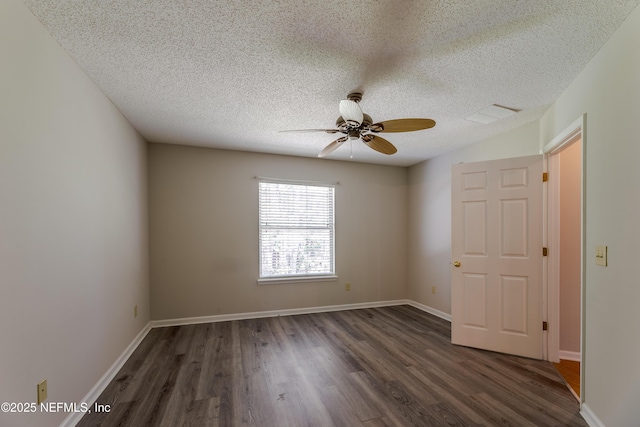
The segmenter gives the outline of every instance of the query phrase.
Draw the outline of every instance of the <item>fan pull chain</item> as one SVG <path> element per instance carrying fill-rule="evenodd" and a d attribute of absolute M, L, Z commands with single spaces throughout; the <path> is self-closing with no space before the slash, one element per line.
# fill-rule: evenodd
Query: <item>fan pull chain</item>
<path fill-rule="evenodd" d="M 350 139 L 350 157 L 352 160 L 353 156 L 353 140 Z"/>

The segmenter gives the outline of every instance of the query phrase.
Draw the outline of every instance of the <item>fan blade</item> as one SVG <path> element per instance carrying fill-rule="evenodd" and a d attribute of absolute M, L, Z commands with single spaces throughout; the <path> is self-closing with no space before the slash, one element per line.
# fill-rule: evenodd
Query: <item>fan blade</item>
<path fill-rule="evenodd" d="M 297 130 L 282 130 L 278 132 L 283 133 L 288 133 L 286 132 L 293 133 L 316 132 L 325 132 L 331 134 L 341 132 L 339 129 L 301 129 Z"/>
<path fill-rule="evenodd" d="M 348 140 L 348 137 L 344 136 L 334 141 L 325 147 L 318 155 L 318 157 L 322 158 L 331 153 L 341 146 L 344 142 Z"/>
<path fill-rule="evenodd" d="M 374 132 L 407 132 L 428 129 L 434 127 L 436 123 L 433 119 L 408 118 L 410 119 L 400 119 L 384 121 L 371 125 L 370 130 Z"/>
<path fill-rule="evenodd" d="M 339 104 L 339 108 L 340 114 L 344 120 L 348 122 L 351 121 L 356 122 L 359 126 L 363 121 L 363 113 L 358 103 L 352 100 L 341 100 Z"/>
<path fill-rule="evenodd" d="M 396 153 L 397 151 L 396 147 L 391 143 L 385 139 L 381 137 L 375 135 L 369 134 L 365 134 L 367 135 L 362 135 L 362 139 L 365 144 L 374 150 L 384 154 L 389 155 Z"/>

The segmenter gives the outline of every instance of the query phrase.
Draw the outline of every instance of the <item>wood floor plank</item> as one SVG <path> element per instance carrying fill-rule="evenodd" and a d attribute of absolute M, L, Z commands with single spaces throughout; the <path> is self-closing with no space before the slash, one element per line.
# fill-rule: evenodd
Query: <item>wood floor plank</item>
<path fill-rule="evenodd" d="M 362 426 L 369 427 L 393 427 L 397 426 L 397 424 L 393 424 L 388 418 L 384 417 L 379 417 L 381 418 L 377 418 L 369 420 L 368 420 L 362 423 Z"/>
<path fill-rule="evenodd" d="M 112 412 L 85 414 L 79 426 L 300 426 L 475 426 L 588 426 L 579 415 L 579 405 L 551 363 L 451 345 L 449 322 L 408 306 L 378 308 L 245 320 L 152 329 L 97 400 L 98 404 L 111 404 Z"/>
<path fill-rule="evenodd" d="M 298 421 L 305 421 L 301 424 L 313 426 L 332 426 L 331 414 L 322 399 L 320 388 L 329 385 L 324 374 L 318 369 L 312 359 L 313 354 L 307 340 L 300 334 L 294 318 L 290 317 L 279 317 L 274 323 L 274 329 L 284 332 L 279 334 L 281 344 L 286 351 L 290 353 L 292 367 L 289 374 L 290 381 L 288 383 L 291 389 L 283 395 L 294 395 L 304 406 L 298 415 Z"/>
<path fill-rule="evenodd" d="M 476 408 L 492 421 L 490 425 L 510 426 L 517 427 L 538 427 L 542 425 L 549 425 L 536 421 L 531 421 L 516 412 L 510 403 L 504 403 L 496 399 L 492 396 L 486 393 L 478 393 L 480 394 L 471 395 L 470 399 L 477 402 Z"/>
<path fill-rule="evenodd" d="M 333 425 L 343 427 L 348 427 L 360 425 L 361 421 L 356 413 L 351 406 L 343 393 L 335 386 L 328 387 L 324 387 L 320 390 L 320 394 L 325 407 L 330 408 L 329 414 Z"/>
<path fill-rule="evenodd" d="M 469 395 L 459 388 L 452 388 L 446 381 L 442 383 L 433 380 L 438 376 L 431 375 L 418 367 L 410 367 L 410 372 L 418 379 L 431 389 L 433 394 L 438 397 L 439 402 L 445 402 L 450 407 L 455 408 L 457 413 L 469 420 L 465 425 L 474 425 L 478 426 L 485 425 L 491 425 L 490 420 L 482 416 L 473 403 L 468 397 Z"/>
<path fill-rule="evenodd" d="M 303 419 L 309 426 L 313 415 L 309 413 L 304 402 L 298 393 L 294 383 L 284 382 L 286 383 L 268 384 L 271 400 L 274 396 L 278 396 L 273 403 L 274 415 L 277 420 L 279 425 L 285 427 L 289 426 L 294 427 Z"/>
<path fill-rule="evenodd" d="M 162 425 L 183 426 L 206 426 L 213 427 L 219 425 L 219 398 L 209 398 L 211 399 L 196 400 L 190 403 L 187 407 L 185 412 L 181 413 L 179 419 L 174 423 L 166 422 L 163 420 Z"/>
<path fill-rule="evenodd" d="M 330 377 L 332 382 L 338 391 L 343 397 L 345 403 L 349 405 L 350 411 L 354 413 L 359 421 L 365 421 L 370 419 L 382 417 L 384 414 L 365 397 L 359 391 L 344 373 L 349 371 L 345 369 L 345 365 L 340 363 L 339 358 L 327 348 L 318 348 L 316 352 L 315 359 Z"/>
<path fill-rule="evenodd" d="M 385 415 L 382 419 L 394 426 L 409 426 L 414 425 L 406 417 L 405 411 L 397 406 L 395 400 L 389 397 L 385 385 L 377 378 L 370 375 L 364 370 L 359 372 L 354 372 L 349 375 L 352 382 L 360 390 L 360 395 L 364 396 L 367 400 L 380 409 Z"/>
<path fill-rule="evenodd" d="M 158 425 L 161 421 L 164 413 L 172 409 L 168 405 L 176 380 L 183 355 L 175 355 L 158 372 L 151 381 L 145 395 L 140 397 L 141 402 L 137 411 L 132 418 L 132 425 Z"/>

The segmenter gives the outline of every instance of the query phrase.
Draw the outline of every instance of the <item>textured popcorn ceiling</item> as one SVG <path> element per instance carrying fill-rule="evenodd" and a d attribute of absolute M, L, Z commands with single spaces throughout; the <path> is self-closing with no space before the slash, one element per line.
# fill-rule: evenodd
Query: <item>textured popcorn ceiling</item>
<path fill-rule="evenodd" d="M 433 118 L 438 124 L 433 129 L 411 133 L 383 135 L 399 149 L 392 157 L 374 152 L 359 141 L 341 147 L 327 158 L 348 160 L 352 149 L 354 161 L 407 166 L 535 120 L 551 105 L 640 1 L 614 0 L 523 0 L 355 1 L 279 0 L 265 1 L 165 0 L 24 0 L 37 18 L 148 141 L 315 157 L 322 148 L 338 136 L 323 133 L 283 134 L 278 130 L 333 127 L 338 114 L 338 101 L 357 88 L 365 93 L 360 107 L 376 121 L 417 117 Z M 486 125 L 469 121 L 464 118 L 493 103 L 521 110 L 517 115 Z"/>

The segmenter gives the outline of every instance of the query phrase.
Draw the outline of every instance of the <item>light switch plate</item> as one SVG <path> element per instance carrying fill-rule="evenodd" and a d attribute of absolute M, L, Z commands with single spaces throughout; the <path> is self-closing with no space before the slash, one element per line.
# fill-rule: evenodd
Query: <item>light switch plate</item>
<path fill-rule="evenodd" d="M 607 266 L 607 246 L 603 245 L 597 245 L 596 248 L 595 260 L 597 265 L 606 266 Z"/>

